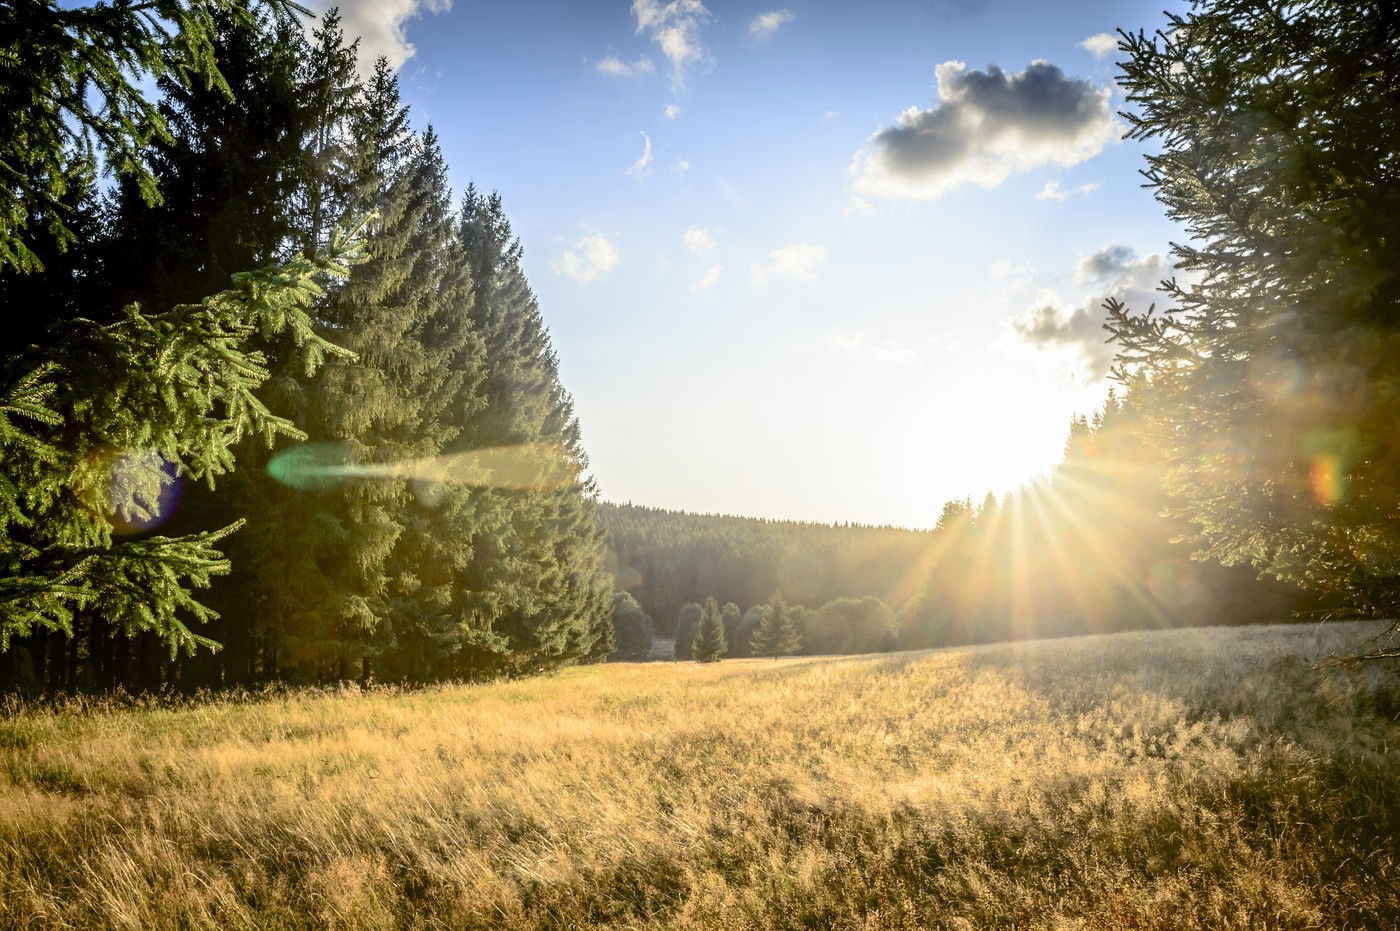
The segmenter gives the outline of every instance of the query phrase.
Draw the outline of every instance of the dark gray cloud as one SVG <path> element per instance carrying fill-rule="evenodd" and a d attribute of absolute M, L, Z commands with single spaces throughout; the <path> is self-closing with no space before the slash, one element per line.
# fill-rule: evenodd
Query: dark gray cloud
<path fill-rule="evenodd" d="M 1103 327 L 1108 318 L 1102 304 L 1111 296 L 1138 310 L 1161 301 L 1156 285 L 1172 273 L 1167 259 L 1158 253 L 1140 257 L 1130 248 L 1122 245 L 1110 245 L 1081 261 L 1075 272 L 1091 287 L 1090 295 L 1071 307 L 1048 303 L 1034 308 L 1010 322 L 1014 332 L 1027 343 L 1041 347 L 1065 346 L 1077 350 L 1085 379 L 1093 381 L 1102 378 L 1111 368 L 1117 348 Z"/>
<path fill-rule="evenodd" d="M 1081 278 L 1100 281 L 1111 280 L 1131 270 L 1136 257 L 1134 250 L 1127 246 L 1119 244 L 1106 246 L 1098 252 L 1082 260 L 1077 268 Z"/>
<path fill-rule="evenodd" d="M 951 60 L 936 67 L 939 101 L 930 109 L 911 108 L 898 116 L 896 124 L 875 134 L 854 158 L 855 189 L 862 194 L 930 199 L 968 182 L 993 188 L 1012 173 L 1047 164 L 1074 165 L 1097 154 L 1117 133 L 1107 92 L 1086 79 L 1068 77 L 1058 66 L 1037 60 L 1018 73 L 1009 73 L 994 65 L 970 72 L 964 63 Z"/>

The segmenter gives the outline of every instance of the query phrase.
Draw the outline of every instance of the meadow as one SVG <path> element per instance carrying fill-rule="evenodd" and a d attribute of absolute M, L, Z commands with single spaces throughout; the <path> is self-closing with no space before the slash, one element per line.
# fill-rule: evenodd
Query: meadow
<path fill-rule="evenodd" d="M 1321 656 L 1357 649 L 1378 626 L 1334 624 L 1137 633 L 874 656 L 592 666 L 527 681 L 423 689 L 285 691 L 180 704 L 75 700 L 59 708 L 9 704 L 0 718 L 0 926 L 58 928 L 542 927 L 697 928 L 1392 928 L 1400 917 L 1400 682 L 1393 667 L 1312 668 Z"/>

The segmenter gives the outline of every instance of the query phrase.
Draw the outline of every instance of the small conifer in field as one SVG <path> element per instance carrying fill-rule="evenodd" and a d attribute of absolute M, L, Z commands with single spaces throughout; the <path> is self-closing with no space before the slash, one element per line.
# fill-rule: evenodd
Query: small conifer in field
<path fill-rule="evenodd" d="M 715 599 L 711 597 L 706 600 L 692 648 L 693 658 L 699 662 L 714 662 L 720 660 L 727 650 L 723 619 Z"/>
<path fill-rule="evenodd" d="M 770 600 L 769 610 L 763 614 L 762 619 L 750 642 L 754 656 L 771 656 L 776 660 L 779 656 L 793 653 L 799 648 L 801 640 L 800 633 L 795 626 L 793 615 L 781 593 L 776 591 Z"/>

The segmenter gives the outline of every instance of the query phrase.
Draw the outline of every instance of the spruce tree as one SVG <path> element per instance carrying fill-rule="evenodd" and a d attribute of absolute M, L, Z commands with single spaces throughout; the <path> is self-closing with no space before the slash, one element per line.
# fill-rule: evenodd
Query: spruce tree
<path fill-rule="evenodd" d="M 321 308 L 329 330 L 358 355 L 353 364 L 326 366 L 305 389 L 305 427 L 313 442 L 327 445 L 343 467 L 411 462 L 437 454 L 440 439 L 421 422 L 430 370 L 439 360 L 423 346 L 421 335 L 435 312 L 442 279 L 441 255 L 451 239 L 450 200 L 441 155 L 432 136 L 417 139 L 407 130 L 407 112 L 400 102 L 396 79 L 382 58 L 344 127 L 358 143 L 350 167 L 352 181 L 343 211 L 375 214 L 367 240 L 367 258 Z M 309 604 L 282 619 L 286 633 L 286 662 L 310 678 L 369 676 L 373 659 L 392 647 L 395 631 L 390 617 L 396 607 L 404 613 L 421 590 L 404 566 L 397 575 L 391 561 L 402 540 L 412 495 L 406 478 L 389 475 L 351 478 L 301 495 L 298 526 L 288 529 L 280 514 L 263 514 L 269 529 L 300 545 L 319 570 L 308 578 L 277 577 L 276 586 L 313 587 Z"/>
<path fill-rule="evenodd" d="M 1166 463 L 1174 514 L 1194 526 L 1199 558 L 1250 566 L 1311 589 L 1357 613 L 1393 618 L 1400 614 L 1400 449 L 1395 439 L 1400 393 L 1400 185 L 1396 184 L 1394 142 L 1400 131 L 1400 45 L 1389 5 L 1331 0 L 1283 6 L 1256 0 L 1215 0 L 1196 4 L 1155 35 L 1123 34 L 1121 83 L 1136 111 L 1126 114 L 1133 137 L 1161 145 L 1143 173 L 1171 218 L 1183 224 L 1193 238 L 1173 248 L 1177 264 L 1191 279 L 1163 286 L 1170 311 L 1130 310 L 1110 301 L 1111 330 L 1122 348 L 1118 373 L 1151 423 Z"/>
<path fill-rule="evenodd" d="M 522 249 L 511 230 L 498 195 L 486 197 L 469 187 L 460 213 L 459 236 L 471 273 L 470 318 L 483 343 L 484 373 L 479 387 L 482 402 L 460 410 L 458 438 L 447 451 L 459 453 L 502 448 L 525 460 L 547 459 L 563 480 L 539 487 L 492 487 L 488 475 L 473 487 L 470 503 L 477 520 L 456 608 L 460 617 L 455 657 L 458 675 L 537 670 L 594 656 L 610 625 L 611 586 L 603 570 L 603 537 L 594 517 L 596 489 L 584 475 L 586 461 L 571 401 L 560 383 L 557 363 L 544 322 L 521 265 Z"/>
<path fill-rule="evenodd" d="M 772 609 L 768 604 L 760 603 L 752 606 L 745 612 L 739 624 L 737 635 L 730 640 L 730 649 L 729 654 L 731 658 L 746 657 L 755 655 L 752 650 L 751 643 L 756 632 L 763 624 L 766 616 Z"/>
<path fill-rule="evenodd" d="M 159 304 L 203 293 L 233 270 L 299 251 L 316 257 L 342 216 L 326 215 L 321 229 L 309 229 L 304 205 L 313 190 L 348 176 L 347 162 L 327 146 L 328 125 L 339 119 L 323 89 L 337 83 L 340 97 L 355 95 L 353 60 L 347 75 L 344 55 L 332 51 L 341 40 L 333 18 L 308 41 L 300 23 L 257 19 L 250 24 L 216 13 L 213 43 L 228 83 L 237 92 L 232 100 L 203 86 L 183 87 L 167 83 L 161 108 L 169 133 L 150 153 L 151 169 L 163 192 L 163 202 L 152 207 L 129 185 L 123 186 L 114 201 L 108 240 L 102 251 L 103 277 L 123 299 Z M 242 467 L 214 492 L 199 489 L 187 494 L 174 521 L 180 527 L 247 521 L 246 531 L 229 541 L 233 572 L 213 585 L 209 600 L 223 615 L 210 634 L 228 645 L 217 657 L 199 656 L 175 671 L 186 687 L 212 686 L 277 675 L 285 658 L 283 617 L 310 615 L 330 594 L 329 584 L 315 591 L 321 568 L 288 530 L 307 502 L 272 485 L 263 472 L 273 449 L 245 442 L 238 452 Z M 260 331 L 253 338 L 268 362 L 269 377 L 258 394 L 266 407 L 303 429 L 307 426 L 308 386 L 313 377 L 286 339 Z M 350 137 L 342 119 L 329 128 Z M 324 327 L 329 321 L 320 307 L 315 315 Z"/>
<path fill-rule="evenodd" d="M 27 272 L 42 270 L 43 257 L 31 247 L 35 237 L 44 236 L 61 251 L 80 239 L 62 205 L 74 186 L 103 166 L 134 185 L 147 203 L 159 203 L 162 192 L 144 157 L 150 143 L 169 139 L 165 117 L 148 94 L 149 85 L 162 82 L 186 87 L 203 86 L 228 99 L 234 95 L 221 70 L 229 61 L 218 54 L 214 38 L 219 18 L 250 27 L 257 22 L 256 5 L 244 0 L 151 0 L 142 4 L 96 4 L 86 7 L 36 2 L 9 3 L 0 8 L 0 111 L 7 115 L 7 130 L 0 138 L 0 162 L 6 181 L 0 188 L 0 270 L 8 266 Z M 288 22 L 294 7 L 276 0 L 260 5 L 269 17 Z"/>
<path fill-rule="evenodd" d="M 246 347 L 254 332 L 279 333 L 301 347 L 310 368 L 341 351 L 317 334 L 307 308 L 321 292 L 315 280 L 326 275 L 344 275 L 358 245 L 340 237 L 316 260 L 301 259 L 236 276 L 232 287 L 201 302 L 152 313 L 130 304 L 117 322 L 104 325 L 75 321 L 64 340 L 42 352 L 38 366 L 15 373 L 28 359 L 9 362 L 0 416 L 0 442 L 6 454 L 0 464 L 0 648 L 40 627 L 72 636 L 75 611 L 92 608 L 107 627 L 129 635 L 150 630 L 173 651 L 219 646 L 189 627 L 213 616 L 191 593 L 229 566 L 215 545 L 239 527 L 123 541 L 116 534 L 125 525 L 159 520 L 168 484 L 181 478 L 210 484 L 233 469 L 235 447 L 247 437 L 270 443 L 278 436 L 300 436 L 294 424 L 269 412 L 255 394 L 269 375 L 263 355 Z"/>
<path fill-rule="evenodd" d="M 764 615 L 750 642 L 754 656 L 771 656 L 776 660 L 779 656 L 794 653 L 798 650 L 801 644 L 800 634 L 794 624 L 792 615 L 781 592 L 775 592 L 769 602 L 769 610 Z"/>
<path fill-rule="evenodd" d="M 224 287 L 232 274 L 300 253 L 315 257 L 298 236 L 292 203 L 306 183 L 304 153 L 316 114 L 298 79 L 310 50 L 299 22 L 260 14 L 246 17 L 215 10 L 211 17 L 211 44 L 233 97 L 215 87 L 162 80 L 159 112 L 166 129 L 144 158 L 161 194 L 158 202 L 149 202 L 143 184 L 124 178 L 113 191 L 108 230 L 100 255 L 102 280 L 118 304 L 135 300 L 152 308 L 196 300 Z M 259 333 L 274 373 L 274 384 L 280 380 L 279 343 Z"/>
<path fill-rule="evenodd" d="M 703 663 L 720 661 L 727 649 L 723 620 L 720 610 L 713 597 L 706 599 L 692 647 L 692 655 L 695 661 Z"/>
<path fill-rule="evenodd" d="M 421 292 L 422 307 L 414 338 L 422 363 L 413 380 L 417 456 L 446 456 L 445 463 L 462 447 L 464 418 L 483 405 L 479 387 L 484 374 L 483 343 L 471 320 L 471 274 L 446 195 L 445 169 L 431 127 L 418 142 L 418 171 L 434 207 L 422 215 L 422 232 L 432 232 L 413 266 L 413 276 L 423 284 L 432 279 L 433 290 Z M 415 680 L 441 675 L 460 647 L 462 577 L 471 559 L 473 537 L 480 526 L 473 487 L 456 474 L 409 476 L 407 494 L 398 513 L 403 530 L 389 558 L 389 605 L 394 647 L 386 662 L 390 671 Z"/>
<path fill-rule="evenodd" d="M 266 47 L 269 36 L 297 29 L 281 3 L 267 4 L 258 15 L 250 4 L 157 2 L 143 8 L 64 9 L 28 3 L 0 10 L 6 43 L 16 43 L 0 68 L 0 88 L 42 105 L 10 107 L 21 126 L 0 148 L 10 182 L 0 200 L 0 266 L 6 266 L 5 296 L 44 293 L 1 367 L 0 384 L 8 382 L 0 503 L 6 517 L 0 532 L 0 643 L 29 633 L 35 668 L 48 667 L 55 688 L 76 684 L 77 634 L 85 634 L 88 671 L 106 685 L 133 637 L 185 652 L 214 642 L 189 622 L 212 620 L 214 613 L 190 592 L 229 568 L 216 547 L 239 523 L 186 521 L 172 537 L 144 529 L 169 517 L 172 484 L 227 477 L 241 448 L 299 434 L 293 422 L 268 409 L 258 397 L 275 361 L 264 350 L 271 340 L 308 372 L 337 350 L 317 333 L 308 309 L 320 293 L 316 281 L 344 274 L 351 244 L 333 236 L 319 255 L 292 258 L 294 249 L 246 250 L 236 262 L 213 270 L 202 258 L 183 264 L 185 273 L 204 272 L 204 279 L 177 292 L 134 294 L 115 280 L 128 267 L 97 249 L 96 212 L 86 188 L 98 159 L 115 172 L 134 202 L 151 211 L 166 193 L 157 167 L 175 139 L 168 110 L 148 96 L 151 77 L 166 97 L 204 93 L 231 109 L 245 87 L 224 73 L 243 61 L 220 46 L 216 34 L 227 27 Z M 15 271 L 46 272 L 40 279 L 20 280 Z M 68 644 L 44 636 L 46 630 L 60 633 Z M 72 286 L 101 280 L 102 289 Z"/>

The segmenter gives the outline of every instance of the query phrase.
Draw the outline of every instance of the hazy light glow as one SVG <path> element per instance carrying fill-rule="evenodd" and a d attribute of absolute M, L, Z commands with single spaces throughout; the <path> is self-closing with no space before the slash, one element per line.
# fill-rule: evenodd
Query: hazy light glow
<path fill-rule="evenodd" d="M 283 484 L 302 490 L 320 490 L 354 480 L 373 479 L 403 479 L 430 485 L 462 485 L 520 490 L 543 490 L 568 487 L 579 480 L 578 467 L 561 446 L 543 443 L 496 447 L 391 463 L 353 463 L 348 461 L 348 448 L 340 444 L 308 443 L 277 453 L 268 464 L 268 473 Z"/>
<path fill-rule="evenodd" d="M 1161 24 L 1161 4 L 1034 4 L 1021 0 L 950 4 L 715 5 L 705 0 L 621 0 L 607 5 L 525 0 L 517 4 L 477 5 L 405 21 L 417 53 L 400 74 L 416 119 L 438 131 L 457 191 L 472 181 L 501 192 L 579 417 L 591 471 L 604 498 L 662 507 L 772 517 L 930 526 L 947 498 L 1007 491 L 1055 466 L 1073 414 L 1093 411 L 1105 394 L 1099 303 L 1119 285 L 1110 279 L 1080 280 L 1078 263 L 1120 245 L 1145 258 L 1160 254 L 1183 233 L 1140 186 L 1143 145 L 1119 139 L 1113 57 L 1085 37 Z M 875 188 L 861 194 L 849 169 L 858 152 L 870 156 Z M 482 87 L 498 88 L 481 114 L 460 107 Z M 763 42 L 749 32 L 755 17 L 787 9 L 795 16 L 762 20 Z M 1122 268 L 1140 286 L 1149 272 L 1141 261 Z"/>

